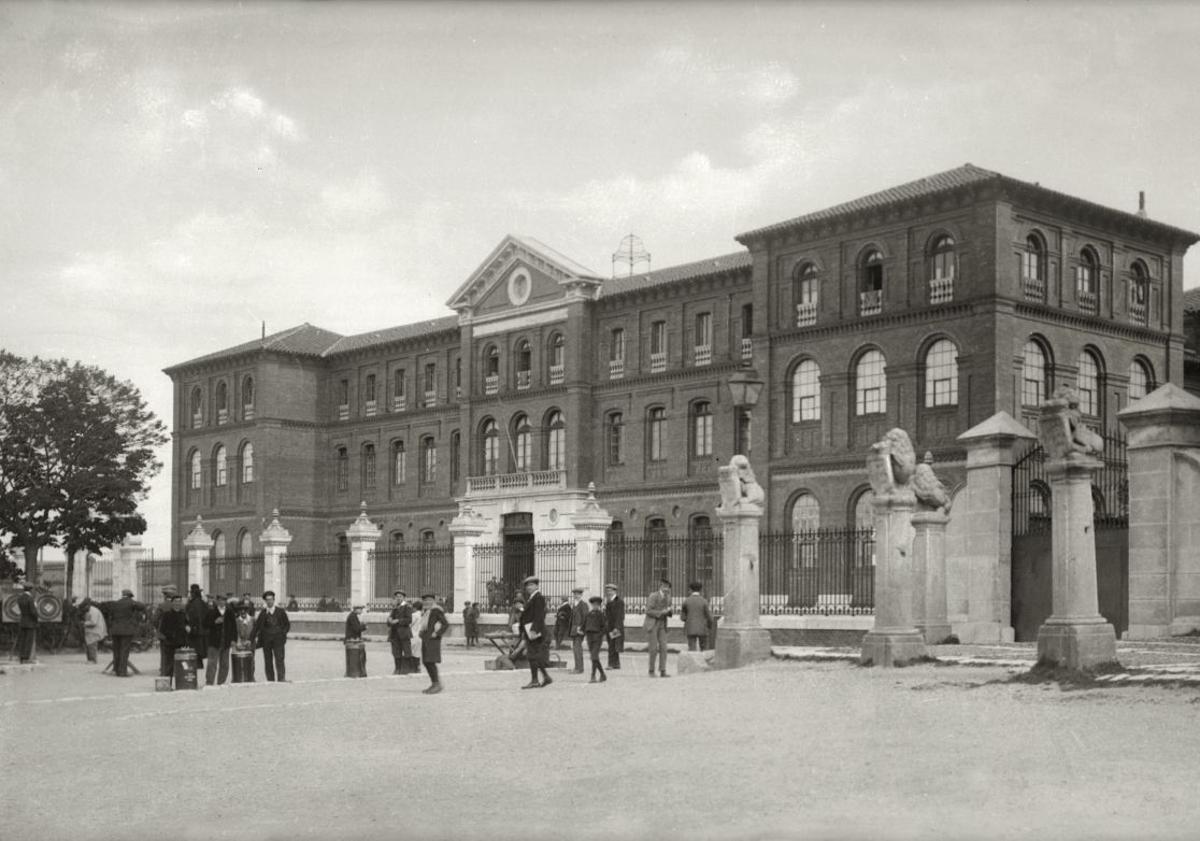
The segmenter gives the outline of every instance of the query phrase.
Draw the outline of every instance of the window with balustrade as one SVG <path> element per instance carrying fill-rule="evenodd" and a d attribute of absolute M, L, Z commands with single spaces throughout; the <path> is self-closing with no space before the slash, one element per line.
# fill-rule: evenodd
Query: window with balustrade
<path fill-rule="evenodd" d="M 546 462 L 546 470 L 561 470 L 565 468 L 566 435 L 566 426 L 564 417 L 561 411 L 553 410 L 547 415 L 546 424 L 547 429 Z"/>
<path fill-rule="evenodd" d="M 1135 358 L 1131 363 L 1129 371 L 1129 377 L 1128 396 L 1131 401 L 1140 399 L 1144 397 L 1156 388 L 1153 370 L 1149 362 L 1141 358 Z"/>
<path fill-rule="evenodd" d="M 513 467 L 515 472 L 524 472 L 532 469 L 532 444 L 533 434 L 527 415 L 519 414 L 513 419 L 513 455 L 514 463 Z"/>
<path fill-rule="evenodd" d="M 820 373 L 820 367 L 816 361 L 809 359 L 800 362 L 793 371 L 792 378 L 792 423 L 819 421 L 821 416 Z"/>
<path fill-rule="evenodd" d="M 243 420 L 253 420 L 255 412 L 255 392 L 254 379 L 250 376 L 246 376 L 242 382 L 241 394 L 242 396 L 242 412 Z"/>
<path fill-rule="evenodd" d="M 559 385 L 564 382 L 565 374 L 565 340 L 563 334 L 557 332 L 551 336 L 549 344 L 549 354 L 548 381 L 550 385 Z"/>
<path fill-rule="evenodd" d="M 361 486 L 365 489 L 372 489 L 376 487 L 376 452 L 373 444 L 368 443 L 363 445 L 361 451 Z"/>
<path fill-rule="evenodd" d="M 626 357 L 626 343 L 625 330 L 621 328 L 613 328 L 610 334 L 609 355 L 609 379 L 615 379 L 623 377 Z"/>
<path fill-rule="evenodd" d="M 751 360 L 753 356 L 753 347 L 754 311 L 753 304 L 743 304 L 741 311 L 741 326 L 740 355 L 743 360 Z"/>
<path fill-rule="evenodd" d="M 1150 289 L 1150 277 L 1145 265 L 1139 260 L 1133 263 L 1131 270 L 1129 309 L 1129 316 L 1134 323 L 1145 324 L 1147 320 Z"/>
<path fill-rule="evenodd" d="M 667 326 L 665 321 L 659 320 L 651 323 L 649 332 L 650 368 L 650 373 L 660 373 L 666 370 L 667 354 Z"/>
<path fill-rule="evenodd" d="M 1095 315 L 1098 310 L 1099 261 L 1095 251 L 1088 246 L 1081 250 L 1076 268 L 1076 290 L 1078 306 L 1082 312 Z"/>
<path fill-rule="evenodd" d="M 651 407 L 647 413 L 647 457 L 649 461 L 658 462 L 666 459 L 666 424 L 665 407 Z"/>
<path fill-rule="evenodd" d="M 198 428 L 202 426 L 203 422 L 203 404 L 202 391 L 199 386 L 192 388 L 189 404 L 192 428 Z"/>
<path fill-rule="evenodd" d="M 1102 409 L 1102 400 L 1101 381 L 1102 365 L 1095 353 L 1089 350 L 1084 350 L 1080 355 L 1077 361 L 1077 377 L 1076 388 L 1079 398 L 1079 409 L 1082 414 L 1094 418 L 1100 418 Z"/>
<path fill-rule="evenodd" d="M 713 327 L 712 314 L 708 312 L 697 313 L 695 318 L 693 356 L 693 361 L 696 366 L 708 366 L 712 361 Z"/>
<path fill-rule="evenodd" d="M 454 360 L 454 397 L 456 401 L 461 399 L 462 395 L 462 360 L 460 356 L 456 356 Z"/>
<path fill-rule="evenodd" d="M 877 314 L 882 311 L 884 280 L 884 259 L 880 250 L 872 248 L 865 252 L 860 263 L 859 274 L 859 314 L 864 316 Z"/>
<path fill-rule="evenodd" d="M 407 464 L 406 448 L 404 440 L 397 440 L 392 443 L 392 473 L 394 485 L 400 485 L 406 482 Z"/>
<path fill-rule="evenodd" d="M 213 473 L 214 485 L 218 487 L 225 487 L 228 483 L 228 469 L 226 448 L 222 445 L 218 444 L 214 449 L 213 462 Z"/>
<path fill-rule="evenodd" d="M 341 447 L 336 450 L 336 487 L 339 492 L 344 492 L 348 490 L 349 468 L 349 457 L 347 448 Z"/>
<path fill-rule="evenodd" d="M 926 354 L 924 362 L 925 374 L 924 380 L 925 394 L 924 404 L 926 408 L 957 405 L 958 383 L 957 348 L 951 340 L 941 339 L 932 344 Z"/>
<path fill-rule="evenodd" d="M 515 355 L 516 385 L 518 389 L 527 389 L 531 386 L 532 352 L 530 344 L 527 340 L 520 340 L 516 346 Z"/>
<path fill-rule="evenodd" d="M 425 363 L 423 375 L 424 397 L 423 405 L 427 407 L 435 406 L 437 402 L 437 394 L 436 363 Z"/>
<path fill-rule="evenodd" d="M 407 407 L 407 394 L 406 369 L 396 369 L 393 375 L 393 411 L 404 411 Z"/>
<path fill-rule="evenodd" d="M 481 423 L 480 434 L 481 474 L 486 475 L 496 475 L 499 471 L 499 429 L 494 419 L 488 418 Z"/>
<path fill-rule="evenodd" d="M 609 465 L 621 465 L 624 461 L 624 427 L 623 414 L 619 412 L 612 412 L 607 416 L 606 425 L 607 458 Z"/>
<path fill-rule="evenodd" d="M 343 378 L 339 380 L 338 387 L 338 418 L 346 421 L 349 417 L 349 406 L 350 384 L 348 379 Z"/>
<path fill-rule="evenodd" d="M 366 416 L 371 416 L 375 415 L 377 410 L 376 393 L 376 374 L 368 374 L 364 379 L 363 395 L 364 399 L 364 412 Z"/>
<path fill-rule="evenodd" d="M 421 439 L 421 472 L 420 481 L 424 484 L 434 483 L 437 479 L 437 450 L 436 441 L 433 436 L 426 436 Z"/>
<path fill-rule="evenodd" d="M 943 233 L 934 240 L 929 255 L 930 270 L 929 281 L 929 304 L 934 305 L 953 301 L 957 262 L 956 243 L 952 236 Z"/>
<path fill-rule="evenodd" d="M 711 457 L 713 452 L 713 415 L 711 405 L 708 401 L 698 401 L 692 404 L 691 411 L 692 420 L 691 427 L 692 437 L 690 451 L 693 458 Z"/>
<path fill-rule="evenodd" d="M 793 297 L 795 308 L 795 324 L 799 327 L 811 326 L 816 323 L 819 294 L 819 280 L 817 266 L 811 262 L 803 262 L 795 267 L 793 274 Z"/>
<path fill-rule="evenodd" d="M 856 416 L 886 413 L 887 402 L 886 395 L 887 386 L 885 357 L 877 350 L 870 350 L 863 354 L 857 363 L 855 371 Z"/>
<path fill-rule="evenodd" d="M 490 395 L 498 393 L 499 387 L 500 355 L 497 345 L 489 344 L 484 350 L 483 360 L 484 386 L 484 393 Z"/>
<path fill-rule="evenodd" d="M 1022 375 L 1021 398 L 1022 405 L 1028 407 L 1039 407 L 1045 400 L 1049 392 L 1050 380 L 1049 376 L 1050 370 L 1047 360 L 1047 354 L 1041 343 L 1031 338 L 1024 344 L 1022 356 Z"/>
<path fill-rule="evenodd" d="M 1047 248 L 1044 240 L 1038 232 L 1032 232 L 1026 237 L 1024 250 L 1021 255 L 1021 277 L 1024 295 L 1025 299 L 1044 302 L 1046 294 L 1047 256 Z"/>
<path fill-rule="evenodd" d="M 190 488 L 194 490 L 198 490 L 202 488 L 202 457 L 199 450 L 193 450 L 189 458 L 190 466 Z"/>
<path fill-rule="evenodd" d="M 241 484 L 249 484 L 253 482 L 255 477 L 254 456 L 254 448 L 252 442 L 246 442 L 241 446 L 240 453 Z"/>
<path fill-rule="evenodd" d="M 223 424 L 227 423 L 229 419 L 228 400 L 228 389 L 224 380 L 217 383 L 216 392 L 216 397 L 217 419 L 218 424 Z"/>

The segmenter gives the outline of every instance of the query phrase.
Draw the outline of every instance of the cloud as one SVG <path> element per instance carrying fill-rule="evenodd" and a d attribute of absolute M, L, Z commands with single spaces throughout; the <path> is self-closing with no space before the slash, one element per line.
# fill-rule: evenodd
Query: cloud
<path fill-rule="evenodd" d="M 658 92 L 667 84 L 686 87 L 698 96 L 710 100 L 722 100 L 747 103 L 754 106 L 777 107 L 783 105 L 798 95 L 801 89 L 800 80 L 791 69 L 778 62 L 770 62 L 753 65 L 723 61 L 706 54 L 699 53 L 687 45 L 673 44 L 658 50 L 651 58 L 647 71 L 649 87 Z"/>
<path fill-rule="evenodd" d="M 374 173 L 364 171 L 351 181 L 329 185 L 321 190 L 321 211 L 326 220 L 335 224 L 355 224 L 381 215 L 390 208 L 391 202 L 381 181 Z"/>

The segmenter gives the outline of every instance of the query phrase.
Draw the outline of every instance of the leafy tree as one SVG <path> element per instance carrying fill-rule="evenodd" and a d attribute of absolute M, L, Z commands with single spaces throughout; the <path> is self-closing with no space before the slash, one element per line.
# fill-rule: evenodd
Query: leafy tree
<path fill-rule="evenodd" d="M 37 555 L 43 546 L 61 547 L 66 551 L 68 581 L 73 573 L 74 554 L 81 550 L 97 552 L 147 528 L 136 508 L 145 497 L 150 479 L 162 468 L 153 451 L 168 440 L 164 425 L 150 412 L 135 385 L 118 380 L 100 368 L 62 360 L 22 359 L 0 349 L 0 537 L 24 553 L 30 580 L 38 580 Z"/>

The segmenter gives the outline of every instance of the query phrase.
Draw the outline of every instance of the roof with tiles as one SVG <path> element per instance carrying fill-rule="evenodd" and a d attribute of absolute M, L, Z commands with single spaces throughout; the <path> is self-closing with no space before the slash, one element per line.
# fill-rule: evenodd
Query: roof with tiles
<path fill-rule="evenodd" d="M 337 342 L 321 355 L 329 356 L 402 340 L 416 338 L 458 328 L 459 320 L 457 314 L 434 319 L 340 338 Z"/>
<path fill-rule="evenodd" d="M 1200 287 L 1184 290 L 1183 295 L 1183 306 L 1184 312 L 1189 312 L 1200 313 Z"/>
<path fill-rule="evenodd" d="M 603 296 L 617 295 L 642 289 L 691 279 L 720 272 L 749 268 L 753 262 L 748 250 L 729 254 L 632 276 L 611 278 L 603 282 Z"/>

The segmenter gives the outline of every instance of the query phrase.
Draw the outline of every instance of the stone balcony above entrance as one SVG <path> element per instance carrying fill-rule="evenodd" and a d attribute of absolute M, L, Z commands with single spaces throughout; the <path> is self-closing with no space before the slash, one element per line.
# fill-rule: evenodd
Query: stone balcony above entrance
<path fill-rule="evenodd" d="M 501 474 L 473 476 L 467 478 L 467 498 L 502 496 L 526 490 L 533 491 L 540 491 L 566 488 L 566 470 L 544 470 Z"/>

